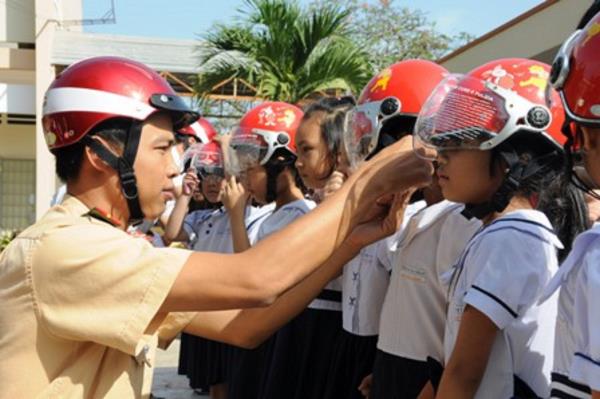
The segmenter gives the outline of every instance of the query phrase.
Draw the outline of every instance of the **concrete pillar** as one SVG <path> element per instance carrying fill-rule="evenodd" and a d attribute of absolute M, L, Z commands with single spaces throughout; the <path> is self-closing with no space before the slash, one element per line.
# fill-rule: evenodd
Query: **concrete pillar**
<path fill-rule="evenodd" d="M 63 0 L 59 1 L 35 0 L 36 21 L 35 25 L 36 37 L 36 140 L 35 148 L 36 156 L 36 219 L 40 218 L 50 206 L 50 202 L 58 184 L 58 180 L 55 174 L 55 167 L 54 158 L 47 148 L 44 139 L 41 122 L 43 98 L 46 90 L 56 75 L 55 68 L 52 64 L 51 59 L 54 34 L 57 29 L 62 29 L 60 22 L 66 20 L 82 20 L 82 0 Z M 70 30 L 81 30 L 81 26 L 68 25 Z"/>

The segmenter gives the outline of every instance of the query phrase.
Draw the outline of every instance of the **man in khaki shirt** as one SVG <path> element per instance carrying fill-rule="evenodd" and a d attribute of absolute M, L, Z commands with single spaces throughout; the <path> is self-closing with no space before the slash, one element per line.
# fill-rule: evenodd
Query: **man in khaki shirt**
<path fill-rule="evenodd" d="M 319 208 L 244 253 L 232 255 L 200 253 L 177 249 L 153 248 L 145 239 L 131 236 L 124 231 L 128 224 L 160 215 L 173 190 L 171 179 L 177 174 L 170 155 L 173 138 L 172 130 L 193 122 L 198 116 L 178 99 L 166 81 L 142 64 L 116 57 L 97 57 L 74 64 L 57 77 L 45 96 L 43 121 L 46 140 L 57 161 L 57 173 L 67 184 L 68 197 L 15 239 L 0 256 L 0 398 L 128 398 L 149 396 L 156 346 L 168 344 L 181 330 L 245 347 L 255 346 L 305 306 L 362 246 L 395 232 L 409 187 L 428 184 L 432 166 L 413 155 L 407 142 L 397 144 L 364 166 L 348 183 Z M 404 193 L 391 198 L 382 195 L 394 192 Z"/>

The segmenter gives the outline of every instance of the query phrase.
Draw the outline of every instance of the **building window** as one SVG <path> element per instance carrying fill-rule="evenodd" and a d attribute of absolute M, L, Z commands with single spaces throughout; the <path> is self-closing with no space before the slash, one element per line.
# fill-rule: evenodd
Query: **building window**
<path fill-rule="evenodd" d="M 35 220 L 35 160 L 0 159 L 0 229 L 21 230 L 33 223 Z"/>

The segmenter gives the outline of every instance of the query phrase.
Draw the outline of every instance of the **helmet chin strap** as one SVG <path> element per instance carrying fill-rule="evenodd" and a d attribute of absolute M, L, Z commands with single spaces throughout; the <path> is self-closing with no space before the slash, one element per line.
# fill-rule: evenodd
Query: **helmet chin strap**
<path fill-rule="evenodd" d="M 132 121 L 126 139 L 122 156 L 118 157 L 109 150 L 99 141 L 87 135 L 83 137 L 82 142 L 91 149 L 104 161 L 118 173 L 121 185 L 122 192 L 127 202 L 129 213 L 129 225 L 136 225 L 144 221 L 144 215 L 141 209 L 138 192 L 137 183 L 133 167 L 140 141 L 142 124 L 136 121 Z"/>
<path fill-rule="evenodd" d="M 526 162 L 521 161 L 519 156 L 515 150 L 507 145 L 499 154 L 507 164 L 508 168 L 501 185 L 488 202 L 477 204 L 466 204 L 464 210 L 460 213 L 469 220 L 474 217 L 478 219 L 482 219 L 495 212 L 500 212 L 504 211 L 515 194 L 519 189 L 524 181 L 548 168 L 561 154 L 558 150 L 549 153 L 532 159 Z"/>

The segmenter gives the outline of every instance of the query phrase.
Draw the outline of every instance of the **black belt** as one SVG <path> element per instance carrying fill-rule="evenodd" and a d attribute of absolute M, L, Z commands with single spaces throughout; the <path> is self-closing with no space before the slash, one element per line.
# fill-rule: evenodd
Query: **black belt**
<path fill-rule="evenodd" d="M 338 291 L 329 289 L 325 289 L 321 291 L 321 293 L 315 298 L 318 299 L 341 303 L 342 301 L 342 295 L 341 291 Z"/>

